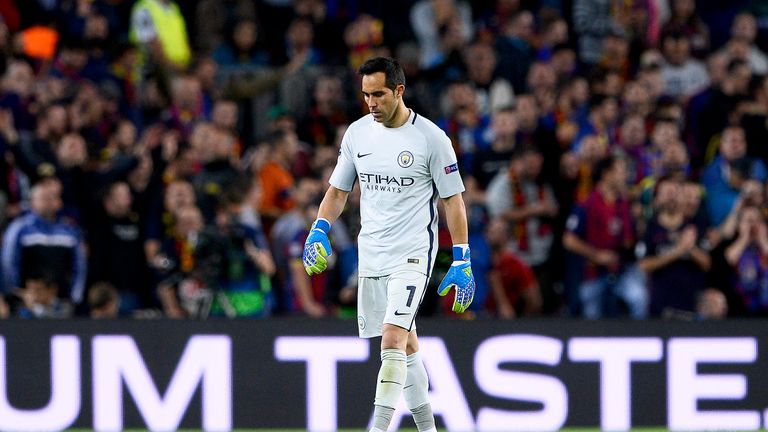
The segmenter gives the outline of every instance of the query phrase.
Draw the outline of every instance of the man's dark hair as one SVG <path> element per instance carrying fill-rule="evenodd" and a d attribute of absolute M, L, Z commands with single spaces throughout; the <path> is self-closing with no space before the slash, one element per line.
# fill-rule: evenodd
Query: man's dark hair
<path fill-rule="evenodd" d="M 366 61 L 359 67 L 358 72 L 361 75 L 370 75 L 379 72 L 383 72 L 385 75 L 385 85 L 390 89 L 394 91 L 398 85 L 405 85 L 405 77 L 403 69 L 395 59 L 387 57 L 375 57 Z"/>
<path fill-rule="evenodd" d="M 593 184 L 598 184 L 605 176 L 607 172 L 611 170 L 614 166 L 618 158 L 614 155 L 610 155 L 603 158 L 596 162 L 593 168 L 592 176 Z"/>
<path fill-rule="evenodd" d="M 590 111 L 598 108 L 602 106 L 605 101 L 606 101 L 612 98 L 606 94 L 598 93 L 593 93 L 589 98 L 588 102 L 588 106 Z"/>

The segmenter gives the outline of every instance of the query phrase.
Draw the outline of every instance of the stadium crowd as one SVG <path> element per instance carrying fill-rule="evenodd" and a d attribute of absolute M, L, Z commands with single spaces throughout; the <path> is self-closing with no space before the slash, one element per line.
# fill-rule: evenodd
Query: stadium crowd
<path fill-rule="evenodd" d="M 368 112 L 359 93 L 358 65 L 373 55 L 398 58 L 406 73 L 405 105 L 437 123 L 453 141 L 465 185 L 477 292 L 470 317 L 550 316 L 715 319 L 731 316 L 764 316 L 768 310 L 768 6 L 763 1 L 627 0 L 53 0 L 0 0 L 0 226 L 2 237 L 1 317 L 260 317 L 297 314 L 346 317 L 355 315 L 359 189 L 350 194 L 350 208 L 332 228 L 333 270 L 310 279 L 300 262 L 304 240 L 335 161 L 345 127 Z M 452 315 L 434 289 L 451 262 L 450 237 L 443 223 L 438 260 L 420 315 Z"/>

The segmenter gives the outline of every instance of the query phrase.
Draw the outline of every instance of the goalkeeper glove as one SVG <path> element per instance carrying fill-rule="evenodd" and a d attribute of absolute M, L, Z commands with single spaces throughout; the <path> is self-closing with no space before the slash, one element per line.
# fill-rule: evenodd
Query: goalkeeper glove
<path fill-rule="evenodd" d="M 313 223 L 308 236 L 305 242 L 302 260 L 304 265 L 305 270 L 309 275 L 318 274 L 324 271 L 327 267 L 327 257 L 332 255 L 332 249 L 329 241 L 328 234 L 330 228 L 330 224 L 326 219 L 319 218 Z"/>
<path fill-rule="evenodd" d="M 438 288 L 438 295 L 444 296 L 455 287 L 456 291 L 452 310 L 457 313 L 463 313 L 471 304 L 474 296 L 475 288 L 475 281 L 471 270 L 470 253 L 469 246 L 466 244 L 453 246 L 453 262 Z"/>

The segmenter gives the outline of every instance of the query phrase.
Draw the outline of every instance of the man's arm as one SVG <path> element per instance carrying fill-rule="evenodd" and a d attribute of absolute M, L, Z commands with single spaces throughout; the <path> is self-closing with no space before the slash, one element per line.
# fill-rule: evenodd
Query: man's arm
<path fill-rule="evenodd" d="M 471 270 L 466 209 L 461 193 L 457 193 L 443 200 L 446 217 L 453 244 L 453 262 L 438 289 L 438 295 L 444 296 L 454 289 L 456 291 L 452 310 L 457 313 L 463 313 L 470 305 L 474 297 L 475 283 Z"/>
<path fill-rule="evenodd" d="M 328 220 L 329 224 L 333 224 L 342 212 L 346 203 L 350 191 L 345 191 L 330 185 L 319 207 L 318 212 L 317 219 L 323 219 Z"/>
<path fill-rule="evenodd" d="M 458 193 L 442 200 L 445 211 L 446 219 L 453 244 L 468 244 L 467 214 L 463 198 L 461 193 Z"/>

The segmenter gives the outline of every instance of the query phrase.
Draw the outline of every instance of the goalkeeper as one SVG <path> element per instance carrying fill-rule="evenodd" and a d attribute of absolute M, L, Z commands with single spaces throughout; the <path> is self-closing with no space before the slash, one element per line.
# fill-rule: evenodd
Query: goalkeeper
<path fill-rule="evenodd" d="M 343 137 L 336 166 L 329 180 L 330 185 L 319 208 L 317 218 L 305 243 L 303 259 L 305 268 L 310 275 L 322 272 L 332 251 L 328 236 L 331 225 L 341 213 L 356 179 L 361 190 L 360 209 L 362 226 L 359 236 L 358 324 L 360 337 L 368 338 L 381 336 L 381 364 L 376 386 L 372 432 L 387 431 L 399 398 L 402 393 L 419 431 L 437 431 L 428 397 L 428 381 L 426 371 L 419 355 L 415 319 L 433 268 L 437 250 L 437 200 L 441 197 L 453 243 L 454 262 L 438 289 L 439 295 L 454 294 L 453 310 L 462 313 L 472 302 L 475 285 L 470 266 L 466 212 L 462 195 L 464 188 L 451 142 L 444 132 L 430 121 L 409 109 L 404 104 L 405 79 L 401 66 L 393 59 L 379 57 L 367 60 L 358 70 L 362 78 L 362 93 L 370 113 L 350 125 Z"/>

